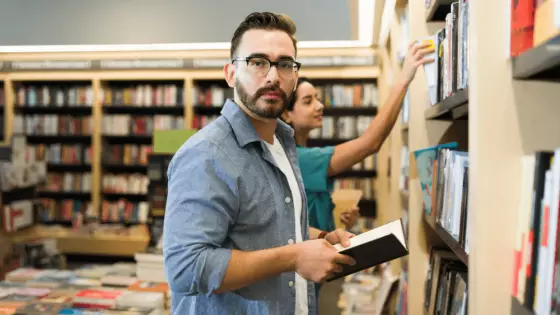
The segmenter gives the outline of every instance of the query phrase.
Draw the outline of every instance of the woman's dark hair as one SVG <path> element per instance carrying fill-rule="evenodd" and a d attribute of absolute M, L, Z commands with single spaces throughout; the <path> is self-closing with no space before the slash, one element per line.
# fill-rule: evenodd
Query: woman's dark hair
<path fill-rule="evenodd" d="M 295 103 L 297 99 L 297 90 L 302 83 L 307 82 L 311 83 L 311 82 L 308 78 L 304 77 L 299 77 L 298 82 L 297 81 L 295 90 L 291 97 L 289 99 L 286 108 L 287 110 L 291 111 L 294 109 Z"/>

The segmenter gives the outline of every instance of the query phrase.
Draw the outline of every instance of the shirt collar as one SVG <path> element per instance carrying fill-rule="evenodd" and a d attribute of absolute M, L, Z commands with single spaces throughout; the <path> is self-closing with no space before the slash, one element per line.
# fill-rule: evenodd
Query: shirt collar
<path fill-rule="evenodd" d="M 228 98 L 225 103 L 221 111 L 221 115 L 229 122 L 236 138 L 240 146 L 243 147 L 252 142 L 260 142 L 261 139 L 246 113 L 232 100 Z M 292 128 L 282 120 L 278 119 L 277 122 L 276 133 L 278 137 L 283 140 L 287 137 L 293 138 L 294 132 Z"/>

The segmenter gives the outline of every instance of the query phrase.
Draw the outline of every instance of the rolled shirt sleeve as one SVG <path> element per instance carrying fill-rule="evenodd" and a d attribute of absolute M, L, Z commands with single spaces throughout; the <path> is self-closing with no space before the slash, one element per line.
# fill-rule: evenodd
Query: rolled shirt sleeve
<path fill-rule="evenodd" d="M 191 146 L 184 146 L 177 152 L 168 169 L 168 195 L 164 223 L 163 248 L 166 276 L 171 289 L 176 292 L 184 295 L 209 294 L 219 288 L 224 278 L 231 255 L 231 249 L 221 247 L 228 234 L 228 230 L 235 222 L 238 210 L 238 183 L 239 175 L 230 159 L 214 144 L 207 141 L 201 141 Z"/>

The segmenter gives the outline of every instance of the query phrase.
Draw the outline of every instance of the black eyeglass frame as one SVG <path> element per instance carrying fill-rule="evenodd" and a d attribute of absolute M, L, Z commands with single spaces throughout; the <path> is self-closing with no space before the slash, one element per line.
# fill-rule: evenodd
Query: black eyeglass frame
<path fill-rule="evenodd" d="M 232 59 L 231 63 L 233 64 L 236 61 L 245 61 L 248 67 L 250 61 L 255 58 L 267 60 L 270 64 L 270 66 L 269 71 L 272 66 L 276 66 L 276 67 L 280 64 L 278 63 L 289 61 L 294 63 L 297 67 L 295 70 L 295 72 L 299 71 L 301 66 L 301 63 L 294 60 L 289 60 L 272 61 L 267 58 L 260 56 L 249 56 L 249 57 Z"/>

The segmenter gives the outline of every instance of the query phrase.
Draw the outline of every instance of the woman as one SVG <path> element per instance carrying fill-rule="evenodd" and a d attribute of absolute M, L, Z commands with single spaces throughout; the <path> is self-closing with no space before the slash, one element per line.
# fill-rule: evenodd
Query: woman
<path fill-rule="evenodd" d="M 355 164 L 378 152 L 383 143 L 390 133 L 398 117 L 408 86 L 414 77 L 418 67 L 434 60 L 424 58 L 425 55 L 433 52 L 428 45 L 419 45 L 411 43 L 401 71 L 386 102 L 372 120 L 363 134 L 356 138 L 335 146 L 307 148 L 306 145 L 310 132 L 314 129 L 322 127 L 322 113 L 324 106 L 320 100 L 313 84 L 304 78 L 300 78 L 282 119 L 293 127 L 296 139 L 298 159 L 308 200 L 309 220 L 310 226 L 326 231 L 331 231 L 335 229 L 333 214 L 334 205 L 331 198 L 333 183 L 333 176 L 349 169 Z M 358 216 L 358 208 L 343 212 L 339 220 L 349 228 L 353 226 Z"/>

